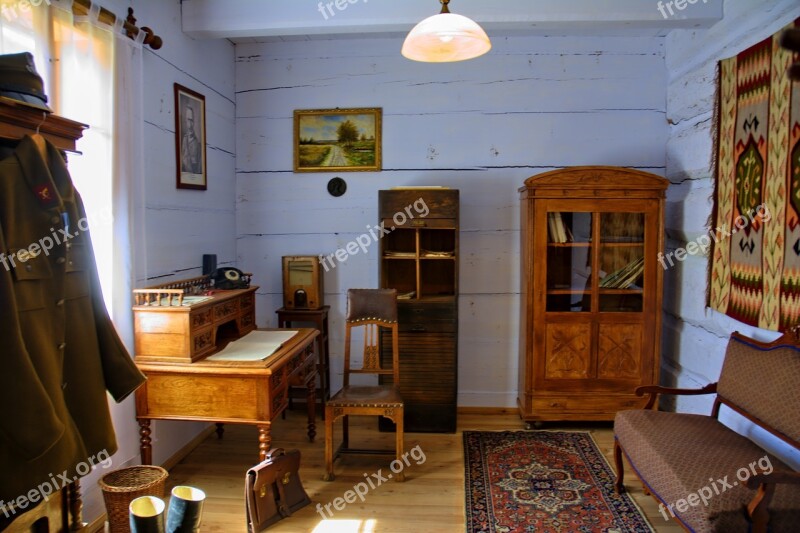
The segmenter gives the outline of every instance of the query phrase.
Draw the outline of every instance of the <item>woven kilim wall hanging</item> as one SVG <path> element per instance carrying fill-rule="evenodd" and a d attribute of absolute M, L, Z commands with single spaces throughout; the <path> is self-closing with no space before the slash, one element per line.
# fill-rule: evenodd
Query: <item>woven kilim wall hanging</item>
<path fill-rule="evenodd" d="M 715 124 L 718 136 L 715 156 L 716 178 L 711 232 L 714 242 L 710 271 L 709 306 L 747 324 L 780 332 L 800 322 L 800 83 L 791 83 L 786 70 L 796 56 L 778 45 L 782 31 L 731 58 L 719 62 L 718 108 Z M 789 27 L 800 27 L 800 19 L 796 19 Z"/>

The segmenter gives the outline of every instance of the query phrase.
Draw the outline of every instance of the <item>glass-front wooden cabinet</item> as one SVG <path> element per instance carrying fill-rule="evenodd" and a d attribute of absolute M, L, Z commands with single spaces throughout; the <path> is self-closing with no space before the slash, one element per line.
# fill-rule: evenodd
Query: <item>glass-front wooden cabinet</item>
<path fill-rule="evenodd" d="M 530 177 L 521 189 L 522 291 L 520 347 L 519 405 L 521 417 L 530 423 L 551 420 L 612 420 L 617 410 L 641 406 L 645 401 L 634 394 L 636 386 L 658 383 L 662 277 L 664 272 L 657 260 L 663 245 L 663 209 L 667 180 L 649 173 L 617 167 L 574 167 Z"/>

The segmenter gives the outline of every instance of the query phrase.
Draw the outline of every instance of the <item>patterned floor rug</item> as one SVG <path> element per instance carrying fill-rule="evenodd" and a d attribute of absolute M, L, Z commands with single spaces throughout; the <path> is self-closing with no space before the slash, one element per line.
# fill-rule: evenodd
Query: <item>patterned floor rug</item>
<path fill-rule="evenodd" d="M 465 482 L 467 532 L 505 533 L 530 532 L 602 532 L 613 533 L 654 531 L 628 494 L 617 495 L 614 490 L 615 475 L 588 432 L 542 431 L 491 432 L 481 431 L 464 431 Z"/>

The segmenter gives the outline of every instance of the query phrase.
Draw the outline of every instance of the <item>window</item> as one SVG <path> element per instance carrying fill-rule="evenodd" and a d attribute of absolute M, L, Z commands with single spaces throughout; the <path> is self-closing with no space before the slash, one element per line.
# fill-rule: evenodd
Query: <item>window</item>
<path fill-rule="evenodd" d="M 49 105 L 57 114 L 89 125 L 78 145 L 83 154 L 68 154 L 70 173 L 74 183 L 84 202 L 102 288 L 107 308 L 112 309 L 112 273 L 113 236 L 112 215 L 113 114 L 113 34 L 81 18 L 73 17 L 72 13 L 43 3 L 37 6 L 30 4 L 26 10 L 20 7 L 26 0 L 0 0 L 0 52 L 4 54 L 28 51 L 34 55 L 37 70 L 44 80 Z"/>

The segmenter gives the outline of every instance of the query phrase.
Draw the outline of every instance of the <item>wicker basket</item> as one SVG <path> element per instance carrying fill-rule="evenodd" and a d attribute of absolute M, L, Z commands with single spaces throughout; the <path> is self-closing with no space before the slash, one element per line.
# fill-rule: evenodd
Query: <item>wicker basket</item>
<path fill-rule="evenodd" d="M 148 495 L 164 498 L 165 492 L 165 482 L 169 472 L 159 466 L 133 466 L 111 472 L 101 477 L 98 482 L 102 490 L 109 523 L 110 533 L 130 533 L 129 518 L 129 505 L 132 500 L 138 497 Z"/>

